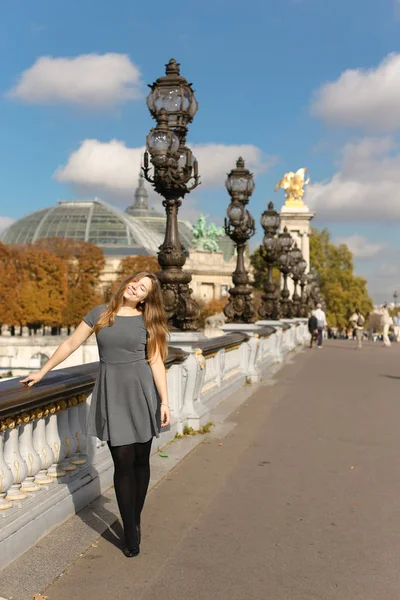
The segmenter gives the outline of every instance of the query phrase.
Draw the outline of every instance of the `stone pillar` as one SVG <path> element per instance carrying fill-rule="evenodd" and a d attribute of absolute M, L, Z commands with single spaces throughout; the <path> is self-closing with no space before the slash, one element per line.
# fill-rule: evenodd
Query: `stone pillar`
<path fill-rule="evenodd" d="M 281 225 L 280 226 L 282 231 L 286 227 L 301 251 L 305 261 L 307 262 L 306 274 L 310 269 L 310 258 L 309 239 L 311 231 L 310 222 L 315 215 L 302 201 L 298 201 L 295 206 L 293 206 L 294 202 L 286 202 L 283 206 L 280 212 Z M 294 285 L 292 280 L 289 276 L 288 281 L 288 285 L 291 296 L 294 290 Z"/>

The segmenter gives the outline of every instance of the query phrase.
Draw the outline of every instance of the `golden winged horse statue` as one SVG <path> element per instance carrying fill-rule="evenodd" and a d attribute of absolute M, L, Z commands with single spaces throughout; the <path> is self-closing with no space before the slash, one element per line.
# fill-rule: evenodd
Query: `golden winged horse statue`
<path fill-rule="evenodd" d="M 304 187 L 310 182 L 309 178 L 305 179 L 307 168 L 300 168 L 296 173 L 292 172 L 285 173 L 282 179 L 278 181 L 275 187 L 275 191 L 280 188 L 285 190 L 286 201 L 285 204 L 289 206 L 291 205 L 296 206 L 303 205 Z"/>

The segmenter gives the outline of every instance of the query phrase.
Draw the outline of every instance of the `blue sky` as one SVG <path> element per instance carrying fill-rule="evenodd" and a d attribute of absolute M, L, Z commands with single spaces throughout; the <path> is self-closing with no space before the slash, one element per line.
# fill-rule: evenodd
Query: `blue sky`
<path fill-rule="evenodd" d="M 72 0 L 64 3 L 45 0 L 0 0 L 0 217 L 14 219 L 62 199 L 99 196 L 125 208 L 134 190 L 141 149 L 152 122 L 145 103 L 146 86 L 164 73 L 164 64 L 173 56 L 181 63 L 181 71 L 194 85 L 200 108 L 190 129 L 189 140 L 198 156 L 203 185 L 184 201 L 183 214 L 190 218 L 202 211 L 221 222 L 229 200 L 223 185 L 224 175 L 241 152 L 256 175 L 256 188 L 249 207 L 257 221 L 271 198 L 280 208 L 284 194 L 272 192 L 283 172 L 307 166 L 311 179 L 307 201 L 317 212 L 314 225 L 328 227 L 335 239 L 346 240 L 355 252 L 357 272 L 368 277 L 371 292 L 377 301 L 389 300 L 395 287 L 400 287 L 399 244 L 400 194 L 396 180 L 400 171 L 400 152 L 397 146 L 400 117 L 400 6 L 396 0 L 251 0 L 245 3 L 223 0 L 208 0 L 195 4 L 178 0 L 172 4 L 156 0 L 146 5 L 120 0 L 111 3 L 100 0 Z M 256 241 L 261 239 L 261 227 L 257 228 Z"/>

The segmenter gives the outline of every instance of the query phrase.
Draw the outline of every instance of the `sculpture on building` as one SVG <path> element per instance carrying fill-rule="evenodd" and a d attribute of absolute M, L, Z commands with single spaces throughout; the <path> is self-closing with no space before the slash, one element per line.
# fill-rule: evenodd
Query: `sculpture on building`
<path fill-rule="evenodd" d="M 193 227 L 193 231 L 192 248 L 208 250 L 213 253 L 220 250 L 218 241 L 225 233 L 223 227 L 218 227 L 212 222 L 207 228 L 206 223 L 206 218 L 204 215 L 200 215 Z"/>
<path fill-rule="evenodd" d="M 286 206 L 293 206 L 295 207 L 303 205 L 304 187 L 310 182 L 309 178 L 305 179 L 305 175 L 307 170 L 306 168 L 300 168 L 296 173 L 292 172 L 285 173 L 282 179 L 278 181 L 275 187 L 275 192 L 280 188 L 285 190 L 286 201 L 285 202 Z"/>

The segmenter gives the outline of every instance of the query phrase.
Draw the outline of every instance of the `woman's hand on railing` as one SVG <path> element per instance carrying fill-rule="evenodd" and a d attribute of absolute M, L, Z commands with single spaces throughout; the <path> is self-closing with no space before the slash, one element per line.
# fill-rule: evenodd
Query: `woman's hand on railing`
<path fill-rule="evenodd" d="M 21 380 L 20 379 L 20 383 L 26 384 L 30 387 L 39 382 L 40 382 L 44 375 L 39 372 L 35 372 L 28 375 L 25 379 Z"/>

